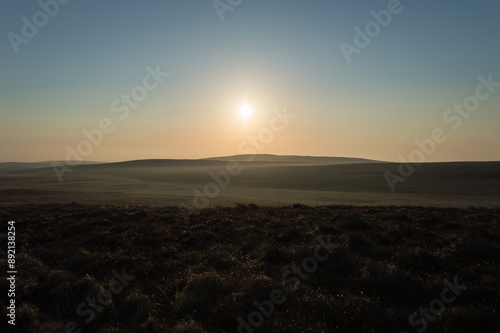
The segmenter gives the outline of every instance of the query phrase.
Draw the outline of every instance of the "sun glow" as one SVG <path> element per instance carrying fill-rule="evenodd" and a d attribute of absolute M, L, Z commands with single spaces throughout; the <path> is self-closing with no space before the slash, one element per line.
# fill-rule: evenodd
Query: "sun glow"
<path fill-rule="evenodd" d="M 240 111 L 239 111 L 241 116 L 246 120 L 247 119 L 251 116 L 252 111 L 250 107 L 246 104 L 245 104 L 241 106 Z"/>

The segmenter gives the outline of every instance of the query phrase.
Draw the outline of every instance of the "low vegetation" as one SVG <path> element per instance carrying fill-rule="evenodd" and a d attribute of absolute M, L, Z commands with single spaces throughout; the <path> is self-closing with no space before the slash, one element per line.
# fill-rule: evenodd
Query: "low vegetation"
<path fill-rule="evenodd" d="M 240 332 L 495 332 L 500 326 L 500 209 L 456 209 L 409 207 L 358 207 L 342 206 L 313 208 L 300 205 L 276 208 L 241 205 L 201 210 L 187 225 L 178 209 L 156 207 L 63 205 L 52 204 L 0 207 L 0 213 L 4 221 L 16 220 L 18 278 L 16 332 L 73 332 L 67 327 L 84 332 L 165 332 L 183 333 L 228 332 Z M 436 314 L 418 315 L 409 320 L 415 312 L 438 304 L 447 285 L 457 281 L 463 289 Z M 7 267 L 5 239 L 2 239 L 0 266 Z M 4 278 L 0 282 L 0 294 L 6 295 L 9 283 Z M 2 305 L 1 316 L 5 324 L 6 310 Z M 294 272 L 293 266 L 299 267 L 300 272 Z"/>

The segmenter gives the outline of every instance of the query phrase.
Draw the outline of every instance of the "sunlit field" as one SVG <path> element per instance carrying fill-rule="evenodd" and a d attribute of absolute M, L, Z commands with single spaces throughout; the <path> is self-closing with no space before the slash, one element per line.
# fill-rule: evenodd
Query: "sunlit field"
<path fill-rule="evenodd" d="M 425 164 L 416 168 L 414 173 L 402 182 L 394 183 L 394 193 L 384 175 L 388 172 L 398 173 L 399 164 L 356 159 L 325 158 L 273 156 L 257 155 L 254 161 L 247 163 L 247 156 L 193 160 L 144 160 L 119 163 L 83 165 L 75 167 L 58 182 L 52 166 L 45 164 L 0 164 L 0 205 L 8 205 L 28 203 L 79 203 L 98 204 L 102 203 L 159 206 L 185 206 L 195 209 L 219 206 L 232 206 L 238 203 L 253 203 L 265 206 L 280 206 L 299 202 L 308 205 L 404 205 L 454 207 L 498 207 L 500 203 L 500 162 L 439 163 Z M 226 167 L 237 160 L 237 173 L 229 174 Z"/>

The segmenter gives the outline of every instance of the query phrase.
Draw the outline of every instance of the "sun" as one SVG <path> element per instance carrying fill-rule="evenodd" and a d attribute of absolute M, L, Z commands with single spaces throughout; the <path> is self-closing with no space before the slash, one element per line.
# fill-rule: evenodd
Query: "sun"
<path fill-rule="evenodd" d="M 252 112 L 251 108 L 246 104 L 245 104 L 240 107 L 240 114 L 244 119 L 248 119 L 250 116 Z"/>

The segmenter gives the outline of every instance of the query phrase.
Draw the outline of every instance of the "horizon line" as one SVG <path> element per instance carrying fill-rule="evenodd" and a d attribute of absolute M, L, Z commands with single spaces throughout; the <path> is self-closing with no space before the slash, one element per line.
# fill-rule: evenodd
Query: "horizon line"
<path fill-rule="evenodd" d="M 343 156 L 330 156 L 322 155 L 318 156 L 314 155 L 275 154 L 271 153 L 263 153 L 259 154 L 242 154 L 228 155 L 204 157 L 182 158 L 146 158 L 123 160 L 106 161 L 100 160 L 101 161 L 93 160 L 80 160 L 81 163 L 109 164 L 114 163 L 120 163 L 136 161 L 161 160 L 187 160 L 192 161 L 212 159 L 225 158 L 248 156 L 254 155 L 257 156 L 290 157 L 315 158 L 328 158 L 351 159 L 356 159 L 370 161 L 377 163 L 402 163 L 402 161 L 389 161 L 372 159 L 363 157 Z M 500 162 L 500 160 L 441 160 L 443 161 L 416 162 L 419 164 L 446 163 L 458 163 L 481 162 L 485 163 L 492 162 Z M 44 163 L 63 162 L 67 161 L 63 159 L 61 160 L 29 161 L 0 161 L 0 164 L 13 163 L 20 163 L 31 164 Z"/>

